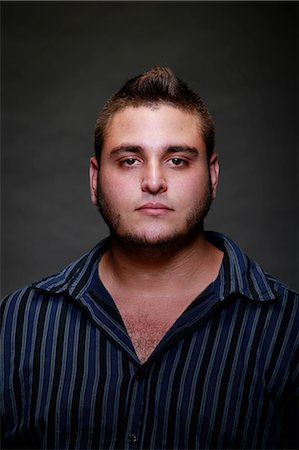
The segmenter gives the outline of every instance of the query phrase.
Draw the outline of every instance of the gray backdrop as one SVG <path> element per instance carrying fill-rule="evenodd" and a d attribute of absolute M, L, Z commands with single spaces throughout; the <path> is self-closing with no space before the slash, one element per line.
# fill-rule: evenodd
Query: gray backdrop
<path fill-rule="evenodd" d="M 221 231 L 231 236 L 252 257 L 259 261 L 265 269 L 294 287 L 299 287 L 296 262 L 298 239 L 296 224 L 296 150 L 295 127 L 296 105 L 296 2 L 256 2 L 250 3 L 200 2 L 2 2 L 2 233 L 2 294 L 57 271 L 70 261 L 85 252 L 108 232 L 89 200 L 88 175 L 89 158 L 93 151 L 93 132 L 95 119 L 104 101 L 127 79 L 157 64 L 169 64 L 181 78 L 201 93 L 216 121 L 216 145 L 221 165 L 221 179 L 218 197 L 208 218 L 206 228 Z"/>

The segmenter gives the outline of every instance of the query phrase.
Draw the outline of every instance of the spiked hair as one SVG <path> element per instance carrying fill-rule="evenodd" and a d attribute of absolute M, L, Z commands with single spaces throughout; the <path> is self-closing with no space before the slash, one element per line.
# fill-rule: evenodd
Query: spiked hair
<path fill-rule="evenodd" d="M 170 105 L 197 115 L 199 120 L 199 130 L 202 134 L 206 147 L 208 162 L 213 151 L 215 136 L 213 120 L 206 106 L 199 95 L 190 89 L 184 82 L 177 78 L 170 68 L 157 66 L 140 75 L 129 80 L 106 102 L 97 120 L 95 130 L 95 154 L 99 165 L 100 163 L 101 151 L 105 137 L 105 133 L 110 120 L 116 112 L 129 106 L 137 107 L 142 106 L 156 107 L 162 104 Z"/>

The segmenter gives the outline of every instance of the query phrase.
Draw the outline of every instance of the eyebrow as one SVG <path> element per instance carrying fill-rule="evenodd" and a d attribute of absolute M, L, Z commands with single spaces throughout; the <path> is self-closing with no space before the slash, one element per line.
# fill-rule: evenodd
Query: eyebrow
<path fill-rule="evenodd" d="M 143 152 L 142 151 L 142 147 L 140 146 L 128 145 L 124 145 L 115 148 L 111 150 L 109 157 L 111 158 L 122 154 L 125 153 L 135 153 L 135 154 Z"/>
<path fill-rule="evenodd" d="M 186 146 L 169 146 L 167 149 L 167 153 L 188 153 L 194 156 L 197 156 L 199 152 L 199 151 L 196 147 Z"/>
<path fill-rule="evenodd" d="M 125 153 L 132 153 L 137 154 L 141 153 L 144 149 L 140 146 L 130 145 L 122 145 L 111 150 L 109 157 L 112 158 Z M 172 153 L 187 153 L 192 155 L 193 156 L 197 156 L 199 152 L 199 150 L 195 147 L 180 145 L 175 146 L 171 145 L 172 146 L 167 147 L 165 153 L 171 154 Z"/>

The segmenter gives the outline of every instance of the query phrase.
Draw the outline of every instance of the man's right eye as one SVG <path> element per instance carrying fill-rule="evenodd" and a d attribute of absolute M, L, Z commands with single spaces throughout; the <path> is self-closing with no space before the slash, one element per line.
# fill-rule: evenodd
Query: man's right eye
<path fill-rule="evenodd" d="M 125 159 L 120 161 L 120 165 L 125 167 L 137 165 L 138 161 L 136 158 L 127 158 Z"/>

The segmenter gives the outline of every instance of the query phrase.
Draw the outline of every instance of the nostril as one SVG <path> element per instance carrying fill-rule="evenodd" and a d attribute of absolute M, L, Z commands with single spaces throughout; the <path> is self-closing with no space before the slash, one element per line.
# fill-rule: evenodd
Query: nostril
<path fill-rule="evenodd" d="M 155 194 L 161 192 L 165 192 L 163 191 L 167 190 L 167 184 L 165 180 L 164 179 L 156 180 L 144 179 L 141 185 L 142 191 L 149 192 Z"/>

